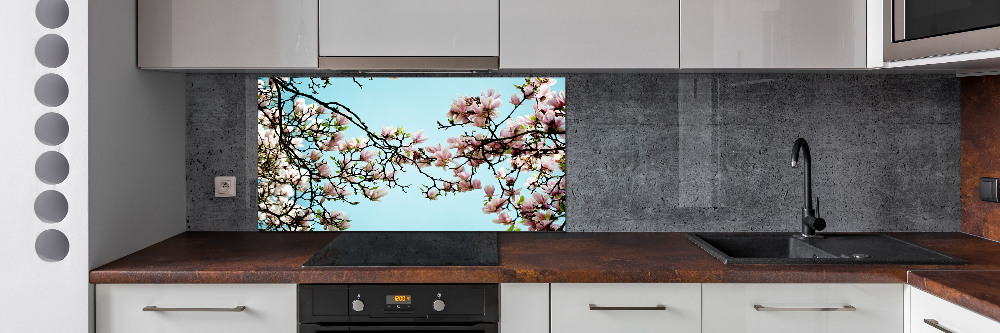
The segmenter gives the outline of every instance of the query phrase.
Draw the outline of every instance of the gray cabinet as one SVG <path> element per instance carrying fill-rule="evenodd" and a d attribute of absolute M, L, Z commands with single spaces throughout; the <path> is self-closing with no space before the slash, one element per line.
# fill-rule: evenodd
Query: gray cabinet
<path fill-rule="evenodd" d="M 523 0 L 503 0 L 501 4 L 500 67 L 504 69 L 630 69 L 660 69 L 679 68 L 679 0 L 650 1 L 646 0 L 621 0 L 617 1 L 597 0 L 549 0 L 545 1 Z"/>
<path fill-rule="evenodd" d="M 232 0 L 138 0 L 138 67 L 143 68 L 208 69 L 274 69 L 317 68 L 317 0 L 291 0 L 287 1 L 271 0 L 252 1 Z"/>
<path fill-rule="evenodd" d="M 881 19 L 880 2 L 868 0 L 806 0 L 790 1 L 768 0 L 681 0 L 680 48 L 682 68 L 854 68 L 881 67 Z M 878 62 L 870 64 L 869 53 Z"/>

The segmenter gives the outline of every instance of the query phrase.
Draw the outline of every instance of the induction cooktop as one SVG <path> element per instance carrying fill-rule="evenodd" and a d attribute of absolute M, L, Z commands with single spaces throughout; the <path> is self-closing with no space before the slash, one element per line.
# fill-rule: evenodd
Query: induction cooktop
<path fill-rule="evenodd" d="M 325 266 L 497 266 L 498 262 L 497 232 L 439 232 L 352 232 L 340 232 L 334 239 L 305 263 L 304 267 Z"/>

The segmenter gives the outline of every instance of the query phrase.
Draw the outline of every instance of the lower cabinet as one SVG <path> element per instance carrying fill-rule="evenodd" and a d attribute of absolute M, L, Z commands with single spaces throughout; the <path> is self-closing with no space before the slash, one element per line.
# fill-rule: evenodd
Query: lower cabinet
<path fill-rule="evenodd" d="M 910 333 L 939 333 L 943 332 L 954 333 L 1000 332 L 1000 323 L 942 299 L 916 288 L 909 288 L 910 296 L 910 312 L 909 319 Z"/>
<path fill-rule="evenodd" d="M 619 332 L 639 333 L 654 332 L 689 333 L 701 332 L 701 284 L 654 284 L 650 283 L 628 284 L 577 284 L 562 283 L 551 285 L 551 333 L 569 332 L 580 333 L 592 332 L 596 333 Z"/>
<path fill-rule="evenodd" d="M 550 283 L 503 283 L 499 285 L 500 297 L 500 321 L 499 325 L 501 333 L 549 333 L 549 294 Z"/>
<path fill-rule="evenodd" d="M 168 332 L 200 333 L 205 332 L 277 333 L 297 331 L 297 318 L 296 285 L 291 284 L 97 284 L 96 289 L 96 333 Z"/>
<path fill-rule="evenodd" d="M 702 325 L 704 333 L 836 333 L 841 332 L 866 333 L 903 332 L 903 319 L 905 286 L 900 284 L 703 284 L 702 314 L 703 320 Z"/>

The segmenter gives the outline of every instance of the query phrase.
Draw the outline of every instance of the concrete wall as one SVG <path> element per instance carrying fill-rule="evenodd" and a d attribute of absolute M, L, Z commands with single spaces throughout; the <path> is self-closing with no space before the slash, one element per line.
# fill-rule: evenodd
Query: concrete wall
<path fill-rule="evenodd" d="M 828 220 L 828 231 L 959 231 L 959 82 L 953 75 L 814 74 L 575 74 L 566 76 L 568 112 L 568 191 L 567 230 L 576 231 L 797 231 L 802 203 L 802 170 L 790 168 L 791 144 L 798 137 L 806 138 L 812 147 L 814 195 L 821 197 L 821 215 Z M 257 74 L 188 74 L 188 147 L 188 230 L 256 230 L 255 185 L 255 108 L 252 102 Z M 211 178 L 231 174 L 238 176 L 238 198 L 213 199 Z"/>

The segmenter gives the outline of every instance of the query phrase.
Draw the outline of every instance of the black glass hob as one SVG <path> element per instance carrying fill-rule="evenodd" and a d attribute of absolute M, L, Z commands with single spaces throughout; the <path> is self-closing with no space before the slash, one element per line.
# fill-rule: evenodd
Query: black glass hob
<path fill-rule="evenodd" d="M 352 232 L 340 232 L 334 239 L 305 263 L 304 267 L 325 266 L 497 266 L 498 262 L 497 232 Z"/>

